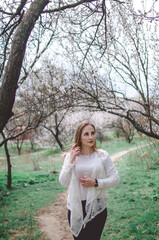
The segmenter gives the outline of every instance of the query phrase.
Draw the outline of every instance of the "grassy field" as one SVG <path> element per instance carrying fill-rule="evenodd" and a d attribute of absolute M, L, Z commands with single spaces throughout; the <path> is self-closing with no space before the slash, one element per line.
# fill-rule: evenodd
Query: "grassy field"
<path fill-rule="evenodd" d="M 34 215 L 36 214 L 38 209 L 54 202 L 57 193 L 64 191 L 64 190 L 60 185 L 58 181 L 58 174 L 55 174 L 43 172 L 37 172 L 33 173 L 29 176 L 26 172 L 22 173 L 13 174 L 13 186 L 12 190 L 7 190 L 3 187 L 5 182 L 5 177 L 1 172 L 0 178 L 3 178 L 3 182 L 1 182 L 0 205 L 1 210 L 0 219 L 0 239 L 10 240 L 13 239 L 26 239 L 28 240 L 33 239 L 37 239 L 37 240 L 41 239 L 36 223 L 34 219 Z"/>
<path fill-rule="evenodd" d="M 19 239 L 20 240 L 25 239 L 29 240 L 33 239 L 38 240 L 45 238 L 41 238 L 37 225 L 34 219 L 34 215 L 36 215 L 38 209 L 53 203 L 56 197 L 57 193 L 64 191 L 64 190 L 59 183 L 58 178 L 58 173 L 61 168 L 63 157 L 60 156 L 59 150 L 43 149 L 37 149 L 28 153 L 29 146 L 24 145 L 23 155 L 19 156 L 17 155 L 16 148 L 12 149 L 12 157 L 11 161 L 13 166 L 12 167 L 12 189 L 7 191 L 6 186 L 7 177 L 6 170 L 6 160 L 0 158 L 0 167 L 1 165 L 0 174 L 0 240 L 4 239 L 5 240 Z M 39 171 L 34 171 L 35 167 L 39 167 Z M 4 151 L 1 147 L 1 156 L 3 155 L 2 151 Z M 34 154 L 29 154 L 32 152 Z M 58 161 L 53 161 L 56 159 Z"/>
<path fill-rule="evenodd" d="M 108 207 L 108 218 L 103 232 L 102 239 L 113 240 L 124 240 L 128 239 L 139 240 L 159 240 L 159 152 L 157 149 L 158 144 L 149 146 L 128 154 L 123 157 L 123 161 L 120 161 L 116 166 L 119 172 L 120 178 L 120 184 L 114 188 L 107 190 L 109 206 Z"/>
<path fill-rule="evenodd" d="M 101 146 L 100 145 L 98 141 L 97 142 L 97 147 L 100 148 L 100 147 L 106 150 L 109 154 L 110 155 L 112 155 L 121 151 L 131 149 L 129 148 L 137 147 L 143 144 L 147 144 L 151 142 L 150 141 L 148 138 L 134 138 L 131 143 L 126 142 L 125 139 L 120 139 L 116 138 L 118 139 L 111 139 L 108 141 L 103 142 Z"/>
<path fill-rule="evenodd" d="M 141 240 L 159 240 L 159 187 L 158 189 L 159 176 L 158 172 L 159 168 L 159 159 L 158 144 L 140 149 L 125 156 L 122 161 L 117 164 L 117 167 L 121 180 L 118 186 L 107 191 L 109 204 L 108 211 L 108 217 L 102 237 L 103 240 L 122 240 L 126 239 Z M 40 235 L 37 225 L 34 218 L 38 210 L 42 207 L 53 203 L 56 197 L 57 193 L 64 191 L 58 181 L 58 175 L 62 165 L 63 158 L 60 154 L 60 150 L 42 149 L 41 153 L 38 148 L 38 152 L 31 155 L 16 156 L 15 151 L 12 160 L 13 167 L 12 172 L 12 190 L 7 190 L 5 186 L 7 178 L 6 173 L 6 166 L 4 159 L 0 159 L 1 168 L 0 169 L 0 240 L 24 239 L 31 240 L 37 240 L 44 239 Z M 123 140 L 111 140 L 103 143 L 102 148 L 107 150 L 111 155 L 115 153 L 144 143 L 148 143 L 148 139 L 134 139 L 130 145 Z M 39 171 L 34 171 L 35 167 L 39 167 Z M 0 153 L 3 157 L 2 148 L 1 147 Z"/>

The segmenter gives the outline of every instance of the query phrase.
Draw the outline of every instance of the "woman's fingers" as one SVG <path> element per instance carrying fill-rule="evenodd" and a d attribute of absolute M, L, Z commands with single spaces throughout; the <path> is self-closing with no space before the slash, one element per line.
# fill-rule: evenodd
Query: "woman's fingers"
<path fill-rule="evenodd" d="M 80 178 L 80 183 L 81 181 L 82 186 L 87 187 L 95 186 L 94 185 L 94 179 L 92 178 L 88 178 L 82 177 L 84 178 Z"/>
<path fill-rule="evenodd" d="M 75 161 L 75 157 L 79 155 L 81 152 L 81 148 L 79 147 L 72 147 L 71 152 L 70 150 L 71 158 L 73 158 Z"/>
<path fill-rule="evenodd" d="M 80 183 L 81 181 L 82 186 L 88 186 L 89 185 L 89 181 L 88 178 L 82 177 L 84 178 L 80 178 Z"/>
<path fill-rule="evenodd" d="M 81 151 L 81 147 L 79 145 L 78 147 L 76 143 L 72 146 L 71 151 L 72 149 L 75 153 L 79 153 Z"/>
<path fill-rule="evenodd" d="M 79 147 L 75 147 L 73 150 L 75 154 L 79 154 L 81 152 L 81 148 Z"/>
<path fill-rule="evenodd" d="M 74 144 L 73 145 L 71 149 L 73 150 L 77 145 L 76 143 Z"/>
<path fill-rule="evenodd" d="M 77 155 L 78 156 L 81 152 L 81 147 L 77 146 L 77 144 L 74 144 L 71 149 L 70 152 L 70 158 L 69 160 L 72 164 L 75 160 Z"/>

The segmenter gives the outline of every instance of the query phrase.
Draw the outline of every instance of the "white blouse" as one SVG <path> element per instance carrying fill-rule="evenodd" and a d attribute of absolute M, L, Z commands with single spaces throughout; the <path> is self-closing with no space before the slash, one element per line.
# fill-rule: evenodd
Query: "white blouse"
<path fill-rule="evenodd" d="M 88 188 L 82 186 L 82 184 L 80 182 L 80 178 L 85 177 L 91 177 L 94 169 L 94 167 L 95 157 L 94 159 L 95 152 L 89 155 L 81 154 L 76 158 L 76 163 L 74 167 L 74 169 L 75 175 L 78 181 L 80 192 L 82 202 L 84 200 L 86 200 L 87 196 L 87 194 Z"/>

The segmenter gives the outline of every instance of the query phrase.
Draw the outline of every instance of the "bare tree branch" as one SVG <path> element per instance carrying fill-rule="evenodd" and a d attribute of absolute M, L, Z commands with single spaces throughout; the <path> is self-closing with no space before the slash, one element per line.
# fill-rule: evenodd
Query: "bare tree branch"
<path fill-rule="evenodd" d="M 43 13 L 52 13 L 62 11 L 66 9 L 74 8 L 84 3 L 90 3 L 95 1 L 97 0 L 81 0 L 77 2 L 72 4 L 68 4 L 64 6 L 53 9 L 43 11 Z"/>

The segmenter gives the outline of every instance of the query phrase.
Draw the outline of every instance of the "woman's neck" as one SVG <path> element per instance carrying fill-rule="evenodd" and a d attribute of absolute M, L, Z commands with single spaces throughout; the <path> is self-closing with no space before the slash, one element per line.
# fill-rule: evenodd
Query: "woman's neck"
<path fill-rule="evenodd" d="M 82 147 L 82 149 L 81 153 L 84 154 L 88 155 L 92 153 L 93 153 L 93 148 L 92 147 L 90 148 L 86 147 Z"/>

